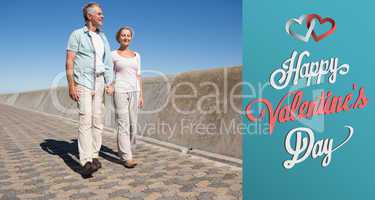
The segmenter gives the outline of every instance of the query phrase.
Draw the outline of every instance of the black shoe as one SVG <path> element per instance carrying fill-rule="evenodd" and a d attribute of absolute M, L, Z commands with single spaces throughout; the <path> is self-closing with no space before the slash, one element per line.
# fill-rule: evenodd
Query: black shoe
<path fill-rule="evenodd" d="M 88 162 L 83 166 L 82 171 L 82 175 L 85 179 L 86 178 L 92 177 L 93 172 L 95 172 L 95 168 L 94 170 L 92 163 L 90 162 Z"/>
<path fill-rule="evenodd" d="M 93 162 L 92 163 L 93 167 L 95 170 L 95 171 L 101 168 L 102 166 L 101 162 L 96 158 L 93 158 Z"/>

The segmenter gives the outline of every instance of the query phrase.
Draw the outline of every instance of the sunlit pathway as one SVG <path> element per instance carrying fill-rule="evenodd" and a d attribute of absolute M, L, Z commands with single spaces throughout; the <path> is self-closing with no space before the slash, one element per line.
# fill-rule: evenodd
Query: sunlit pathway
<path fill-rule="evenodd" d="M 135 152 L 135 157 L 139 164 L 135 169 L 127 169 L 121 165 L 116 155 L 116 148 L 115 137 L 110 133 L 104 133 L 100 160 L 104 167 L 94 174 L 94 178 L 84 179 L 80 174 L 80 167 L 77 161 L 77 144 L 75 139 L 77 132 L 77 124 L 73 122 L 35 112 L 27 111 L 0 104 L 0 199 L 116 199 L 163 200 L 176 199 L 223 200 L 242 199 L 242 172 L 239 168 L 171 150 L 147 143 L 138 142 Z"/>

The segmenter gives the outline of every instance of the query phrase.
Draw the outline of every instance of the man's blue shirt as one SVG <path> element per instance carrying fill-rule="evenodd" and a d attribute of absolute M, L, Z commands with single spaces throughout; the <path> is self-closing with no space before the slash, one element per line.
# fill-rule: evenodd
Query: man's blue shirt
<path fill-rule="evenodd" d="M 95 69 L 95 51 L 90 34 L 88 29 L 85 25 L 84 27 L 73 31 L 70 35 L 68 43 L 67 50 L 75 52 L 74 66 L 74 80 L 76 83 L 91 89 L 94 89 Z M 98 33 L 103 40 L 104 46 L 104 51 L 103 62 L 105 66 L 104 76 L 105 82 L 107 85 L 112 83 L 113 79 L 113 64 L 111 56 L 111 52 L 109 44 L 107 39 L 103 32 L 102 33 L 99 29 Z"/>

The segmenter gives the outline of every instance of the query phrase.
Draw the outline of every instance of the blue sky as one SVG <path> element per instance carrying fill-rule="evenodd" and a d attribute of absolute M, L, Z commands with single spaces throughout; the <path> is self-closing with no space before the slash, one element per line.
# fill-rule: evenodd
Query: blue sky
<path fill-rule="evenodd" d="M 106 1 L 95 1 L 102 5 L 105 19 L 103 28 L 110 42 L 112 49 L 116 49 L 118 45 L 114 36 L 119 27 L 130 24 L 135 30 L 135 37 L 130 49 L 138 51 L 142 56 L 142 70 L 156 70 L 168 74 L 200 69 L 238 65 L 242 64 L 242 0 L 162 0 L 158 1 L 148 0 L 108 0 Z M 4 93 L 44 89 L 50 86 L 56 75 L 65 71 L 65 52 L 68 37 L 71 31 L 84 25 L 81 8 L 87 1 L 72 0 L 60 1 L 25 1 L 15 0 L 2 3 L 2 19 L 0 23 L 2 29 L 0 39 L 0 66 L 2 73 L 0 81 L 0 93 Z M 65 80 L 59 83 L 64 84 Z"/>

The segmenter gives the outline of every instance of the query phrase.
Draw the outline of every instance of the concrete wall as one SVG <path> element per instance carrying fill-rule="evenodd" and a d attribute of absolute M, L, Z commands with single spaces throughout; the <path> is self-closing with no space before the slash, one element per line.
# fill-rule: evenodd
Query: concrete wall
<path fill-rule="evenodd" d="M 181 73 L 174 76 L 145 78 L 144 81 L 144 95 L 145 105 L 139 114 L 139 122 L 138 133 L 144 136 L 187 147 L 233 157 L 238 158 L 242 158 L 242 138 L 239 128 L 241 121 L 240 115 L 236 110 L 241 110 L 241 98 L 232 98 L 241 94 L 241 67 L 226 68 L 214 69 Z M 77 120 L 78 119 L 76 103 L 69 98 L 66 86 L 52 89 L 20 93 L 8 94 L 0 95 L 0 102 L 15 106 L 39 111 Z M 107 96 L 105 100 L 106 104 L 106 112 L 105 123 L 107 127 L 114 127 L 114 111 L 112 97 Z"/>

